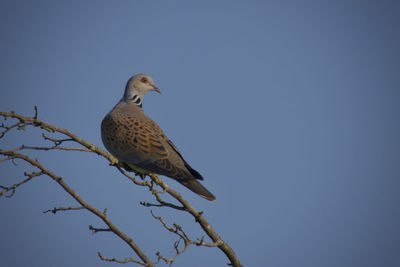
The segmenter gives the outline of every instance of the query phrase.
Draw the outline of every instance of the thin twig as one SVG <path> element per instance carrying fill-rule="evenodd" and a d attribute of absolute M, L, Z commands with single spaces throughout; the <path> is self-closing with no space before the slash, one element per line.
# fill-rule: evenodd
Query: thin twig
<path fill-rule="evenodd" d="M 160 222 L 165 229 L 179 237 L 177 241 L 174 244 L 175 254 L 172 258 L 168 258 L 164 256 L 159 252 L 155 253 L 158 257 L 158 262 L 161 260 L 170 265 L 172 265 L 172 264 L 179 255 L 185 252 L 190 245 L 202 246 L 211 247 L 216 247 L 220 245 L 220 242 L 216 242 L 210 243 L 204 242 L 204 237 L 199 240 L 195 241 L 191 240 L 181 226 L 173 222 L 173 226 L 168 226 L 164 219 L 160 216 L 156 216 L 153 212 L 152 209 L 150 212 L 153 217 L 154 218 Z M 182 239 L 184 243 L 184 247 L 181 249 L 179 249 L 179 244 Z"/>
<path fill-rule="evenodd" d="M 140 261 L 138 261 L 131 257 L 130 258 L 126 258 L 123 260 L 119 260 L 115 258 L 108 258 L 104 256 L 99 252 L 98 251 L 98 255 L 101 260 L 109 262 L 123 263 L 123 264 L 127 263 L 132 262 L 145 266 L 151 266 L 147 264 Z"/>
<path fill-rule="evenodd" d="M 45 147 L 29 146 L 25 146 L 24 144 L 21 148 L 22 151 L 22 149 L 31 150 L 41 150 L 45 151 L 52 150 L 57 150 L 74 151 L 89 152 L 93 152 L 90 150 L 85 148 L 69 147 L 54 146 L 50 147 Z"/>
<path fill-rule="evenodd" d="M 55 145 L 56 146 L 60 145 L 61 143 L 70 141 L 74 141 L 74 139 L 70 138 L 62 139 L 58 139 L 52 138 L 47 136 L 46 134 L 42 133 L 42 137 L 46 140 L 53 142 Z"/>
<path fill-rule="evenodd" d="M 0 196 L 1 198 L 4 194 L 5 196 L 5 197 L 10 198 L 15 194 L 17 188 L 22 185 L 26 183 L 35 177 L 45 174 L 41 171 L 39 172 L 35 172 L 29 173 L 25 172 L 24 175 L 25 176 L 29 178 L 24 179 L 24 180 L 9 187 L 3 186 L 0 185 L 0 188 L 4 190 L 1 193 L 0 191 Z M 12 191 L 11 192 L 9 195 L 5 195 L 8 191 Z"/>
<path fill-rule="evenodd" d="M 76 210 L 81 210 L 86 208 L 82 206 L 78 207 L 55 207 L 52 209 L 44 211 L 42 212 L 44 213 L 53 212 L 51 213 L 55 214 L 59 211 L 63 211 Z"/>
<path fill-rule="evenodd" d="M 98 232 L 112 232 L 112 229 L 108 228 L 96 228 L 91 225 L 89 225 L 89 230 L 91 230 L 93 234 L 96 234 Z"/>

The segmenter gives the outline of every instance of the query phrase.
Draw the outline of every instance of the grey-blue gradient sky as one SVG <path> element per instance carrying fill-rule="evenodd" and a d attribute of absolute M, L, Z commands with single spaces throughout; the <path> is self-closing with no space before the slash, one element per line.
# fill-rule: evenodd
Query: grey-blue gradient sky
<path fill-rule="evenodd" d="M 218 197 L 214 204 L 200 198 L 170 179 L 165 180 L 204 213 L 217 232 L 231 245 L 245 266 L 304 267 L 400 266 L 400 106 L 400 5 L 397 1 L 110 1 L 56 1 L 0 1 L 0 110 L 32 115 L 34 105 L 39 106 L 39 118 L 69 130 L 102 148 L 99 126 L 103 117 L 121 97 L 127 78 L 136 73 L 150 73 L 163 93 L 145 95 L 144 111 L 157 122 L 180 149 L 187 161 L 205 177 L 204 185 Z M 114 266 L 99 260 L 96 253 L 122 258 L 132 256 L 127 246 L 109 233 L 91 234 L 87 225 L 104 226 L 93 215 L 82 211 L 60 213 L 56 215 L 41 213 L 56 206 L 76 205 L 55 183 L 43 176 L 19 188 L 12 199 L 1 198 L 0 257 L 2 266 Z M 164 231 L 139 202 L 153 200 L 148 192 L 132 185 L 104 161 L 93 155 L 48 152 L 35 155 L 98 209 L 108 208 L 108 214 L 121 229 L 134 237 L 138 244 L 154 259 L 157 251 L 170 255 L 175 237 Z M 225 266 L 227 260 L 218 249 L 192 247 L 177 259 L 175 266 Z M 182 224 L 193 239 L 203 235 L 190 217 L 165 209 L 155 209 L 156 215 L 161 215 L 170 223 Z M 11 184 L 22 176 L 24 164 L 14 166 L 2 163 L 0 167 L 2 185 Z M 0 140 L 0 148 L 6 148 L 18 143 L 37 144 L 41 132 L 20 133 L 7 140 Z"/>

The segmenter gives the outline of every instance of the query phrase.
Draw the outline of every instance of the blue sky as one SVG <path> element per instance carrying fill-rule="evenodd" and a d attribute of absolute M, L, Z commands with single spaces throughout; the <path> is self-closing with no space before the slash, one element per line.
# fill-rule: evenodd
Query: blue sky
<path fill-rule="evenodd" d="M 395 1 L 110 1 L 20 1 L 0 2 L 0 110 L 32 115 L 34 105 L 38 106 L 41 119 L 71 131 L 102 148 L 100 136 L 100 121 L 122 96 L 126 81 L 135 73 L 150 73 L 163 94 L 148 94 L 144 99 L 144 111 L 160 125 L 181 151 L 188 162 L 205 177 L 204 185 L 218 197 L 214 204 L 204 200 L 169 178 L 166 182 L 180 192 L 201 211 L 225 241 L 229 243 L 245 266 L 308 267 L 400 266 L 400 141 L 400 92 L 400 4 Z M 55 183 L 45 177 L 40 177 L 19 189 L 12 199 L 1 198 L 0 253 L 4 266 L 112 266 L 99 260 L 96 253 L 122 258 L 132 256 L 127 246 L 109 233 L 91 234 L 87 225 L 102 227 L 101 222 L 87 212 L 79 211 L 60 213 L 56 215 L 41 213 L 56 206 L 76 205 Z M 159 250 L 165 255 L 170 255 L 175 237 L 164 231 L 139 202 L 153 200 L 148 192 L 131 184 L 98 156 L 75 153 L 48 152 L 35 155 L 88 201 L 100 209 L 108 208 L 109 217 L 124 231 L 131 235 L 151 258 Z M 227 260 L 218 249 L 192 247 L 176 260 L 175 266 L 224 266 Z M 152 209 L 169 223 L 181 224 L 193 239 L 203 234 L 190 217 L 167 209 Z M 19 133 L 7 140 L 0 140 L 0 148 L 8 148 L 15 144 L 37 144 L 40 140 L 40 131 Z M 21 163 L 17 166 L 0 164 L 1 184 L 13 184 L 27 167 Z"/>

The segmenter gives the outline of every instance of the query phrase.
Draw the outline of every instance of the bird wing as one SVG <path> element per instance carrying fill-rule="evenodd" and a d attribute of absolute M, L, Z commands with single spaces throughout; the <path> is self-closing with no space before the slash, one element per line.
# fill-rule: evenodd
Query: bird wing
<path fill-rule="evenodd" d="M 173 144 L 166 136 L 158 125 L 148 117 L 139 117 L 125 114 L 118 118 L 123 120 L 117 124 L 121 125 L 119 130 L 120 138 L 125 140 L 121 142 L 124 146 L 123 151 L 119 158 L 126 162 L 149 171 L 168 176 L 182 181 L 191 177 L 191 173 L 186 169 L 185 162 L 177 149 Z"/>
<path fill-rule="evenodd" d="M 170 177 L 176 180 L 194 192 L 211 201 L 215 201 L 215 197 L 203 186 L 194 178 L 203 179 L 199 173 L 190 167 L 172 141 L 167 137 L 156 123 L 144 115 L 135 116 L 135 114 L 131 114 L 116 112 L 106 116 L 102 123 L 102 139 L 107 149 L 122 162 L 126 164 L 134 170 L 138 168 L 147 171 L 152 172 Z"/>

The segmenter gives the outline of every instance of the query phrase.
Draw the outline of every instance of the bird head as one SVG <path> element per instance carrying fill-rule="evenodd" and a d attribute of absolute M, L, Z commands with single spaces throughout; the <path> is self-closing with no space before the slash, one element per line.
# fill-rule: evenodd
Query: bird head
<path fill-rule="evenodd" d="M 151 91 L 155 91 L 161 94 L 161 90 L 158 89 L 154 84 L 154 82 L 151 76 L 146 74 L 136 74 L 129 79 L 126 86 L 123 98 L 126 101 L 131 99 L 136 95 L 142 98 L 147 92 Z"/>

